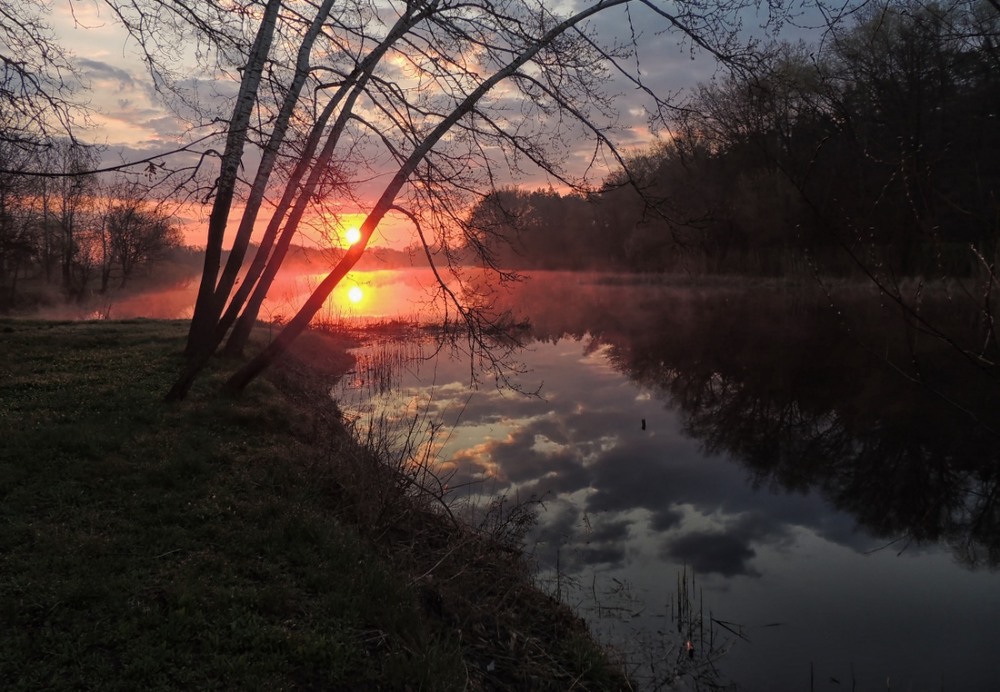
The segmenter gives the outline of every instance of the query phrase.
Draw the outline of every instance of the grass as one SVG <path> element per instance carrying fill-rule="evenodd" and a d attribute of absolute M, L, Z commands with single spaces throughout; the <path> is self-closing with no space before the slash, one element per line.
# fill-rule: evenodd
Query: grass
<path fill-rule="evenodd" d="M 325 395 L 330 377 L 346 369 L 344 354 L 316 335 L 307 336 L 295 357 L 236 400 L 214 395 L 232 363 L 219 362 L 182 405 L 167 405 L 161 400 L 179 366 L 186 326 L 183 322 L 145 321 L 71 323 L 0 320 L 0 665 L 4 689 L 460 690 L 465 689 L 620 689 L 629 686 L 580 620 L 532 585 L 530 568 L 512 540 L 454 522 L 403 468 L 389 464 L 345 433 L 334 404 Z"/>

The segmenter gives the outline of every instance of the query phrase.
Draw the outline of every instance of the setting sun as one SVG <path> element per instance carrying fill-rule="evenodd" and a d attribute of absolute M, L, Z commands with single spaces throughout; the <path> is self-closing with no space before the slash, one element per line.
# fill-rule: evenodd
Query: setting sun
<path fill-rule="evenodd" d="M 361 231 L 356 227 L 352 226 L 347 229 L 344 234 L 344 237 L 348 245 L 353 245 L 359 241 L 361 237 Z"/>
<path fill-rule="evenodd" d="M 353 286 L 355 287 L 350 288 L 347 295 L 349 300 L 353 303 L 357 303 L 361 301 L 364 296 L 364 294 L 361 288 L 357 286 Z"/>

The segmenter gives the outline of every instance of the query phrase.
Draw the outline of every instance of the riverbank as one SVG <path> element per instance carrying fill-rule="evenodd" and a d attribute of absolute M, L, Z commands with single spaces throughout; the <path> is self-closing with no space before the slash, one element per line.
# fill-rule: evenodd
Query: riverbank
<path fill-rule="evenodd" d="M 454 521 L 432 488 L 421 488 L 420 479 L 358 445 L 344 430 L 334 403 L 325 396 L 329 382 L 347 367 L 342 346 L 312 334 L 285 364 L 234 401 L 214 394 L 233 363 L 220 362 L 180 406 L 161 401 L 177 369 L 186 329 L 184 321 L 50 322 L 0 320 L 0 547 L 0 676 L 7 689 L 230 689 L 423 690 L 620 689 L 628 686 L 579 618 L 532 585 L 531 570 L 516 542 L 529 516 L 502 507 L 479 528 Z"/>

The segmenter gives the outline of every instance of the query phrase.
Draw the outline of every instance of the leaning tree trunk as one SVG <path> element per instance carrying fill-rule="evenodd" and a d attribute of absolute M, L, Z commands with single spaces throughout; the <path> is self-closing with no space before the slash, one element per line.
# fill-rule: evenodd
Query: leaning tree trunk
<path fill-rule="evenodd" d="M 414 14 L 407 12 L 402 15 L 384 40 L 364 59 L 356 73 L 357 79 L 348 79 L 327 105 L 313 127 L 306 148 L 286 185 L 282 198 L 268 225 L 263 238 L 246 276 L 224 312 L 216 319 L 212 335 L 197 352 L 191 353 L 181 374 L 167 396 L 168 401 L 182 399 L 225 337 L 233 323 L 240 317 L 227 344 L 226 355 L 240 355 L 254 325 L 260 305 L 284 258 L 311 194 L 318 184 L 320 174 L 331 158 L 355 101 L 378 63 L 394 43 L 418 22 L 426 18 L 434 9 L 429 5 L 423 12 Z M 242 262 L 256 215 L 255 207 L 248 218 L 246 214 L 241 223 L 241 231 L 246 230 L 243 253 L 234 265 L 232 254 L 217 292 L 219 313 L 231 289 Z M 346 94 L 351 94 L 317 162 L 313 166 L 309 181 L 300 189 L 300 181 L 310 169 L 310 161 L 319 143 L 326 124 Z M 304 45 L 316 37 L 333 0 L 328 0 L 320 9 Z M 298 201 L 273 253 L 271 249 L 280 226 L 297 195 Z M 303 78 L 307 74 L 309 50 L 307 46 L 300 49 L 298 67 Z M 254 185 L 255 191 L 260 183 L 261 199 L 267 182 L 258 175 Z M 281 113 L 290 116 L 293 105 L 287 97 Z M 279 142 L 272 137 L 269 146 L 276 155 Z M 287 118 L 283 123 L 280 118 L 275 128 L 287 129 Z M 246 304 L 242 316 L 239 311 Z M 228 272 L 230 280 L 226 286 Z"/>
<path fill-rule="evenodd" d="M 283 99 L 282 105 L 262 155 L 230 254 L 215 291 L 215 309 L 213 314 L 216 322 L 209 350 L 214 352 L 221 340 L 221 335 L 217 339 L 219 318 L 229 298 L 243 264 L 266 189 L 278 157 L 279 150 L 285 139 L 291 118 L 310 69 L 310 54 L 335 0 L 324 0 L 319 8 L 299 47 L 294 75 L 290 86 Z M 304 159 L 312 155 L 308 149 L 304 154 Z M 264 252 L 262 244 L 258 252 Z"/>
<path fill-rule="evenodd" d="M 268 0 L 267 5 L 244 71 L 229 127 L 218 179 L 215 198 L 208 226 L 208 234 L 201 281 L 189 332 L 186 353 L 190 357 L 205 350 L 212 336 L 221 310 L 215 298 L 225 232 L 235 193 L 237 176 L 247 138 L 247 132 L 261 80 L 264 66 L 269 53 L 282 0 Z M 182 398 L 182 394 L 175 396 L 172 389 L 167 399 Z"/>
<path fill-rule="evenodd" d="M 361 227 L 361 237 L 313 292 L 302 307 L 269 345 L 230 378 L 224 386 L 224 391 L 233 394 L 240 392 L 286 351 L 291 344 L 307 327 L 333 290 L 360 259 L 374 231 L 384 216 L 392 207 L 396 197 L 419 163 L 451 128 L 474 108 L 481 98 L 500 82 L 508 78 L 557 37 L 590 16 L 610 7 L 626 3 L 630 0 L 606 0 L 588 8 L 558 24 L 504 67 L 482 83 L 436 126 L 404 162 L 388 185 Z"/>
<path fill-rule="evenodd" d="M 299 184 L 308 169 L 305 155 L 291 180 L 287 183 L 286 198 L 290 189 L 298 194 L 295 204 L 274 250 L 262 271 L 252 272 L 258 263 L 256 258 L 242 287 L 244 301 L 251 288 L 253 293 L 239 317 L 227 342 L 224 353 L 229 356 L 241 356 L 255 325 L 262 303 L 282 264 L 309 202 L 318 186 L 323 172 L 327 167 L 351 116 L 355 104 L 366 88 L 375 69 L 392 46 L 412 28 L 435 11 L 433 6 L 429 6 L 415 15 L 408 11 L 403 14 L 381 42 L 366 57 L 333 98 L 314 127 L 307 152 L 310 157 L 315 151 L 319 136 L 334 108 L 346 94 L 346 99 L 317 160 L 312 165 L 309 177 L 299 191 Z M 219 338 L 223 337 L 229 326 L 227 320 L 235 319 L 234 306 L 237 310 L 243 305 L 234 298 L 233 304 L 227 310 L 220 325 Z M 266 234 L 268 241 L 273 242 L 272 227 L 276 228 L 277 219 L 273 219 Z M 285 205 L 282 214 L 289 208 Z M 258 252 L 263 252 L 263 244 Z"/>
<path fill-rule="evenodd" d="M 215 281 L 221 256 L 221 237 L 217 252 L 213 251 L 214 265 L 210 282 L 206 279 L 210 253 L 206 250 L 206 270 L 203 274 L 187 349 L 187 361 L 181 374 L 167 395 L 167 400 L 178 400 L 184 398 L 194 381 L 213 355 L 224 337 L 233 318 L 226 321 L 223 311 L 244 260 L 262 201 L 292 114 L 309 70 L 309 59 L 312 47 L 335 0 L 324 0 L 315 17 L 299 49 L 293 82 L 283 101 L 282 106 L 259 165 L 231 252 L 217 285 Z M 249 275 L 244 279 L 250 286 L 242 286 L 232 300 L 237 311 L 256 278 Z M 280 223 L 281 206 L 269 224 L 267 235 L 273 236 L 272 227 Z M 258 249 L 258 255 L 266 256 L 271 242 L 264 242 Z M 213 291 L 211 297 L 203 297 L 203 291 L 207 291 L 210 283 Z M 265 50 L 261 55 L 261 68 L 266 54 Z M 259 85 L 259 70 L 257 84 L 253 88 L 255 94 Z M 269 30 L 273 34 L 275 21 Z M 245 129 L 241 134 L 245 143 Z M 199 314 L 199 304 L 203 307 Z"/>

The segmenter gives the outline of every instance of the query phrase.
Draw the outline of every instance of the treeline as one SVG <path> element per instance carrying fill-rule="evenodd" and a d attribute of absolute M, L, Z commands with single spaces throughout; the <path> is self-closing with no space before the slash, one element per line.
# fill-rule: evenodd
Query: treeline
<path fill-rule="evenodd" d="M 491 243 L 499 263 L 520 267 L 609 266 L 651 271 L 678 270 L 780 274 L 817 270 L 828 273 L 879 272 L 889 275 L 967 275 L 993 269 L 1000 232 L 1000 14 L 989 0 L 932 4 L 908 1 L 866 5 L 848 26 L 832 25 L 819 45 L 775 44 L 752 72 L 699 86 L 687 107 L 677 112 L 670 138 L 628 159 L 628 168 L 606 180 L 601 190 L 587 196 L 505 190 L 481 202 L 471 217 L 472 225 Z"/>
<path fill-rule="evenodd" d="M 586 196 L 578 194 L 561 195 L 553 190 L 524 191 L 509 187 L 491 194 L 473 209 L 469 222 L 481 243 L 481 253 L 498 266 L 521 269 L 573 269 L 626 268 L 623 239 L 623 229 L 612 227 L 603 211 L 599 195 Z M 470 253 L 470 260 L 478 254 Z"/>
<path fill-rule="evenodd" d="M 0 183 L 0 311 L 25 309 L 59 300 L 82 300 L 92 294 L 122 288 L 156 262 L 171 258 L 175 265 L 188 264 L 192 253 L 181 247 L 181 233 L 137 179 L 105 179 L 91 172 L 99 166 L 96 149 L 67 141 L 46 147 L 20 147 L 16 142 L 0 141 Z"/>

